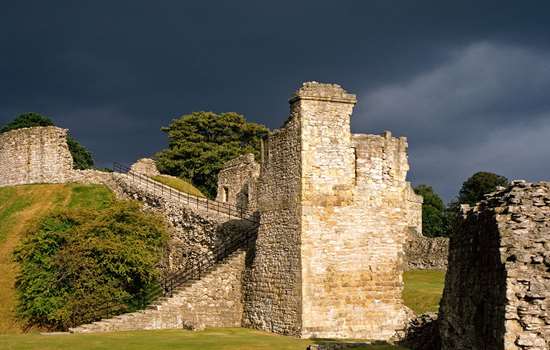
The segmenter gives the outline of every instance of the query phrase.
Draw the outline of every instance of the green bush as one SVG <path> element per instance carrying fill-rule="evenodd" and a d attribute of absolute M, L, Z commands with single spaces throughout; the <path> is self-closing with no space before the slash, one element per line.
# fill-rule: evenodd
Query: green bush
<path fill-rule="evenodd" d="M 167 238 L 165 224 L 161 218 L 151 213 L 143 212 L 138 203 L 122 201 L 102 210 L 71 209 L 57 212 L 43 218 L 15 252 L 15 258 L 21 267 L 16 282 L 18 301 L 17 315 L 30 326 L 37 326 L 49 329 L 62 330 L 107 316 L 116 309 L 123 311 L 130 310 L 143 303 L 149 291 L 155 287 L 158 276 L 157 270 Z"/>

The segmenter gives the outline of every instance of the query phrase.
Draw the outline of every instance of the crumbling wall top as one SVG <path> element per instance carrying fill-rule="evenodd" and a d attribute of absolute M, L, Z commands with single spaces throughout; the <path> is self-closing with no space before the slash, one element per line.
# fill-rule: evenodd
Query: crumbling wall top
<path fill-rule="evenodd" d="M 239 156 L 228 161 L 224 163 L 222 170 L 233 167 L 239 165 L 244 164 L 248 165 L 249 164 L 256 164 L 254 154 L 250 153 L 248 153 Z"/>
<path fill-rule="evenodd" d="M 143 174 L 150 177 L 160 175 L 160 173 L 157 168 L 156 163 L 153 159 L 147 158 L 142 158 L 137 161 L 131 166 L 131 170 L 137 173 Z"/>
<path fill-rule="evenodd" d="M 356 95 L 349 93 L 339 85 L 335 84 L 320 83 L 313 81 L 303 83 L 302 87 L 296 91 L 289 101 L 291 104 L 299 100 L 314 100 L 321 101 L 338 102 L 354 104 L 357 102 Z"/>

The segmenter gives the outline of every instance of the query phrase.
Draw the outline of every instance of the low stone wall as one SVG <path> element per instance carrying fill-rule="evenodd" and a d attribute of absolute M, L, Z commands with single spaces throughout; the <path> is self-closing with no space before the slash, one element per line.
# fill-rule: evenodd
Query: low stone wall
<path fill-rule="evenodd" d="M 420 269 L 438 269 L 443 270 L 447 269 L 449 239 L 444 237 L 434 237 L 436 238 L 427 237 L 418 232 L 413 228 L 411 228 L 405 244 L 405 254 L 406 268 L 407 270 Z"/>
<path fill-rule="evenodd" d="M 493 194 L 473 208 L 466 208 L 458 230 L 451 238 L 449 249 L 449 262 L 444 293 L 441 303 L 439 319 L 442 350 L 473 349 L 511 350 L 518 349 L 541 350 L 550 349 L 550 183 L 544 182 L 533 184 L 516 181 L 508 188 Z"/>
<path fill-rule="evenodd" d="M 73 182 L 85 184 L 103 184 L 112 189 L 115 185 L 112 173 L 89 169 L 91 170 L 73 170 L 67 177 L 66 182 Z"/>

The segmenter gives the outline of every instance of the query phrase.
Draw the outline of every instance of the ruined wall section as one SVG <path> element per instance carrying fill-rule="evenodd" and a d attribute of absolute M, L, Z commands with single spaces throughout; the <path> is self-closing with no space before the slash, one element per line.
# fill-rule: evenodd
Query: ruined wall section
<path fill-rule="evenodd" d="M 498 349 L 515 350 L 520 349 L 539 350 L 550 349 L 550 182 L 533 183 L 513 182 L 512 186 L 489 196 L 474 208 L 467 208 L 458 230 L 451 238 L 449 250 L 449 264 L 439 317 L 442 349 Z"/>
<path fill-rule="evenodd" d="M 448 259 L 449 238 L 445 237 L 427 237 L 420 233 L 415 229 L 409 227 L 408 237 L 405 246 L 405 252 L 406 270 L 419 269 L 430 269 L 447 270 Z"/>
<path fill-rule="evenodd" d="M 273 132 L 265 144 L 261 174 L 258 184 L 258 208 L 261 214 L 261 223 L 258 234 L 255 253 L 248 257 L 247 270 L 245 277 L 245 286 L 244 325 L 251 327 L 289 335 L 301 335 L 301 274 L 300 251 L 300 210 L 299 203 L 301 198 L 300 189 L 300 151 L 301 147 L 299 110 L 296 105 L 291 111 L 291 115 L 284 127 Z"/>
<path fill-rule="evenodd" d="M 18 129 L 0 134 L 0 186 L 7 186 L 23 184 L 44 183 L 62 183 L 67 181 L 72 174 L 73 160 L 67 145 L 67 129 L 49 126 Z"/>
<path fill-rule="evenodd" d="M 218 175 L 217 201 L 225 202 L 243 209 L 253 211 L 257 209 L 257 183 L 260 172 L 260 166 L 255 160 L 253 154 L 246 154 L 240 156 L 225 163 Z"/>
<path fill-rule="evenodd" d="M 160 173 L 156 165 L 156 164 L 155 160 L 148 158 L 141 158 L 131 165 L 131 171 L 142 174 L 146 176 L 151 177 L 160 175 Z"/>

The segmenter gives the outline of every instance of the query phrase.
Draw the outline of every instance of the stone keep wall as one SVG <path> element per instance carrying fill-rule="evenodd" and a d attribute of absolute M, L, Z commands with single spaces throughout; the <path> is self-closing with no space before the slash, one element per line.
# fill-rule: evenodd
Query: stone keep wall
<path fill-rule="evenodd" d="M 72 173 L 73 161 L 66 142 L 67 130 L 56 127 L 50 126 L 18 129 L 0 134 L 0 186 L 39 183 L 62 183 L 70 179 Z"/>
<path fill-rule="evenodd" d="M 290 117 L 283 128 L 274 132 L 265 143 L 261 175 L 258 181 L 258 208 L 261 213 L 261 222 L 256 243 L 255 255 L 250 255 L 245 274 L 245 296 L 243 325 L 289 335 L 300 335 L 302 307 L 301 298 L 300 230 L 300 209 L 299 205 L 301 176 L 300 169 L 300 153 L 301 149 L 299 111 L 294 105 Z"/>
<path fill-rule="evenodd" d="M 550 347 L 550 183 L 544 182 L 533 184 L 516 181 L 509 188 L 492 194 L 474 208 L 466 208 L 459 230 L 451 237 L 449 251 L 449 266 L 439 315 L 442 349 L 502 349 L 511 350 L 519 349 L 542 350 Z"/>
<path fill-rule="evenodd" d="M 267 140 L 260 177 L 258 207 L 261 214 L 261 224 L 258 235 L 256 253 L 247 276 L 250 280 L 245 302 L 245 319 L 251 326 L 277 332 L 305 337 L 326 337 L 388 339 L 407 322 L 407 312 L 401 301 L 403 261 L 403 246 L 409 224 L 414 226 L 418 216 L 411 218 L 410 185 L 405 181 L 408 165 L 406 153 L 407 143 L 405 138 L 394 138 L 388 133 L 382 136 L 370 135 L 352 135 L 350 131 L 350 118 L 356 98 L 337 85 L 306 83 L 291 100 L 291 115 L 285 126 Z"/>
<path fill-rule="evenodd" d="M 257 181 L 260 171 L 260 166 L 255 160 L 253 154 L 245 154 L 229 161 L 225 163 L 218 175 L 217 201 L 228 203 L 244 209 L 254 211 L 257 207 Z"/>

